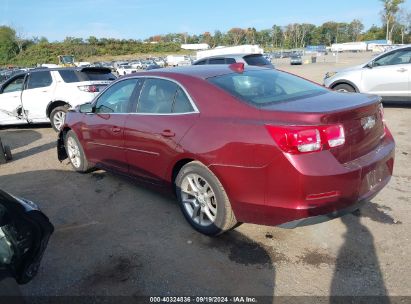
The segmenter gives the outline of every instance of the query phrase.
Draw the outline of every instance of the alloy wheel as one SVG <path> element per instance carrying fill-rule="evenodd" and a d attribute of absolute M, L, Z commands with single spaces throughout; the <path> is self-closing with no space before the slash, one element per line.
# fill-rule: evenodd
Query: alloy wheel
<path fill-rule="evenodd" d="M 59 111 L 55 113 L 53 117 L 53 123 L 56 128 L 56 129 L 60 130 L 63 124 L 64 124 L 66 113 L 62 111 Z"/>
<path fill-rule="evenodd" d="M 217 206 L 216 195 L 208 182 L 204 178 L 197 174 L 192 173 L 185 176 L 181 184 L 181 196 L 184 208 L 187 213 L 191 218 L 193 222 L 201 226 L 209 226 L 215 222 L 217 214 Z"/>
<path fill-rule="evenodd" d="M 81 156 L 79 147 L 76 141 L 76 140 L 71 137 L 68 137 L 67 142 L 67 150 L 69 158 L 71 162 L 75 168 L 79 168 L 81 165 Z"/>

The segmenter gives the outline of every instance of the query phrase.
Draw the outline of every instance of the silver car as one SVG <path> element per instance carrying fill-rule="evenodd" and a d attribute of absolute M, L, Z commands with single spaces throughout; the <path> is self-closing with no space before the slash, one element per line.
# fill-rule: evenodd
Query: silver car
<path fill-rule="evenodd" d="M 380 95 L 384 101 L 411 101 L 411 45 L 407 45 L 384 53 L 378 56 L 367 63 L 333 72 L 329 72 L 325 75 L 324 84 L 325 86 L 338 91 L 367 93 Z"/>

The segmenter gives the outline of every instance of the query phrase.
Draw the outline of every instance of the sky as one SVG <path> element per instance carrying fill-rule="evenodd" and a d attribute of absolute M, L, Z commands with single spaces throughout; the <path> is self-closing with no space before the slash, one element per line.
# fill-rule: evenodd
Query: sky
<path fill-rule="evenodd" d="M 254 27 L 258 30 L 271 28 L 273 24 L 286 25 L 293 22 L 320 25 L 327 21 L 349 22 L 355 19 L 361 20 L 367 29 L 374 24 L 381 25 L 380 14 L 382 6 L 379 0 L 256 0 L 252 1 L 238 0 L 175 0 L 171 1 L 163 0 L 0 0 L 0 24 L 11 26 L 27 38 L 44 36 L 50 41 L 62 41 L 66 36 L 86 38 L 90 36 L 124 39 L 144 39 L 157 34 L 161 34 L 186 32 L 190 34 L 200 34 L 207 31 L 212 33 L 216 30 L 227 31 L 235 26 L 243 28 Z M 406 0 L 405 8 L 411 10 L 410 0 Z"/>

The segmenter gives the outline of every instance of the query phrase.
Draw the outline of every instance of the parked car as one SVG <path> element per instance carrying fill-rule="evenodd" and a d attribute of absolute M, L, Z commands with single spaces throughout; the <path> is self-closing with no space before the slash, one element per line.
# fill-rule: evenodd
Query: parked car
<path fill-rule="evenodd" d="M 156 58 L 155 60 L 154 58 L 154 63 L 159 66 L 161 67 L 165 67 L 165 60 L 164 60 L 160 58 Z"/>
<path fill-rule="evenodd" d="M 301 65 L 303 64 L 302 57 L 299 55 L 293 55 L 290 60 L 290 64 L 293 65 Z"/>
<path fill-rule="evenodd" d="M 60 131 L 57 145 L 59 161 L 68 158 L 76 171 L 85 172 L 94 167 L 115 171 L 142 179 L 152 184 L 167 186 L 176 193 L 184 216 L 193 227 L 204 234 L 215 235 L 231 229 L 238 223 L 251 223 L 292 227 L 324 221 L 357 209 L 376 195 L 388 182 L 392 174 L 394 157 L 394 139 L 384 123 L 380 99 L 376 96 L 335 92 L 285 72 L 259 67 L 245 67 L 241 62 L 231 65 L 197 66 L 155 70 L 127 76 L 114 82 L 91 103 L 80 106 L 69 112 L 64 126 Z"/>
<path fill-rule="evenodd" d="M 266 67 L 270 68 L 274 68 L 271 62 L 266 59 L 262 54 L 229 54 L 227 55 L 222 55 L 203 58 L 194 62 L 193 65 L 221 64 L 245 63 L 245 65 L 258 66 Z"/>
<path fill-rule="evenodd" d="M 355 92 L 375 94 L 381 96 L 384 101 L 411 101 L 411 45 L 397 48 L 382 54 L 364 64 L 332 72 L 328 72 L 325 76 L 324 81 L 324 85 L 335 90 L 345 92 Z"/>
<path fill-rule="evenodd" d="M 130 62 L 131 67 L 135 69 L 142 69 L 143 67 L 142 62 L 139 60 L 135 60 L 137 61 Z"/>
<path fill-rule="evenodd" d="M 182 66 L 188 66 L 192 64 L 192 63 L 189 57 L 184 55 L 168 55 L 166 58 L 167 65 L 171 67 Z"/>
<path fill-rule="evenodd" d="M 64 121 L 65 115 L 70 107 L 90 101 L 105 87 L 116 78 L 108 68 L 88 68 L 57 68 L 51 69 L 43 68 L 26 71 L 12 77 L 0 85 L 0 126 L 9 125 L 33 123 L 44 123 L 51 122 L 52 127 L 57 131 L 59 130 Z"/>
<path fill-rule="evenodd" d="M 117 69 L 118 76 L 119 75 L 125 75 L 135 73 L 137 72 L 137 69 L 132 67 L 133 66 L 127 65 L 120 65 Z"/>
<path fill-rule="evenodd" d="M 12 296 L 19 295 L 9 293 L 9 290 L 4 290 L 10 287 L 10 283 L 5 281 L 10 278 L 19 284 L 25 284 L 29 282 L 36 276 L 44 253 L 48 243 L 49 239 L 55 229 L 45 214 L 40 211 L 36 204 L 28 200 L 14 196 L 1 190 L 0 191 L 0 297 L 7 295 Z"/>

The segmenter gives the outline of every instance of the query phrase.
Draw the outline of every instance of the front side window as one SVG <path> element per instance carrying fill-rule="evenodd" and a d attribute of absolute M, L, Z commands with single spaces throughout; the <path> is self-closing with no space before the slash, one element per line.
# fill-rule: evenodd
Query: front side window
<path fill-rule="evenodd" d="M 209 78 L 208 81 L 243 101 L 259 107 L 280 102 L 295 100 L 327 93 L 326 89 L 298 77 L 274 70 L 260 70 L 258 71 L 250 71 L 242 73 L 235 73 Z"/>
<path fill-rule="evenodd" d="M 52 83 L 52 79 L 51 75 L 49 71 L 40 71 L 38 72 L 34 72 L 29 75 L 28 86 L 27 84 L 27 89 L 32 89 L 46 87 L 50 86 Z"/>
<path fill-rule="evenodd" d="M 21 91 L 23 88 L 24 79 L 24 75 L 18 77 L 6 85 L 3 90 L 3 93 L 7 93 Z"/>
<path fill-rule="evenodd" d="M 130 99 L 136 86 L 142 80 L 136 79 L 128 79 L 117 83 L 113 85 L 104 92 L 102 94 L 98 99 L 95 106 L 95 113 L 128 113 L 130 110 Z"/>
<path fill-rule="evenodd" d="M 373 65 L 376 66 L 386 66 L 390 65 L 407 64 L 411 63 L 411 49 L 403 49 L 405 50 L 401 50 L 395 51 L 386 55 L 375 60 Z"/>

